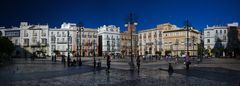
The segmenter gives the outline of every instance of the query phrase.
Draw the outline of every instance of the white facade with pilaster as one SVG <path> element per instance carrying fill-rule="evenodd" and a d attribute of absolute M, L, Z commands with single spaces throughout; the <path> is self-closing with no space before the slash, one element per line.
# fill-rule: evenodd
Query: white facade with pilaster
<path fill-rule="evenodd" d="M 102 35 L 102 50 L 104 54 L 113 54 L 120 53 L 120 27 L 117 27 L 113 25 L 109 25 L 107 26 L 105 25 L 98 28 L 98 33 L 101 37 Z"/>
<path fill-rule="evenodd" d="M 226 47 L 228 38 L 227 36 L 228 32 L 227 30 L 227 26 L 207 26 L 204 30 L 204 48 L 207 49 L 213 49 L 215 44 L 216 44 L 217 39 L 219 38 L 222 42 L 221 42 L 225 49 Z"/>

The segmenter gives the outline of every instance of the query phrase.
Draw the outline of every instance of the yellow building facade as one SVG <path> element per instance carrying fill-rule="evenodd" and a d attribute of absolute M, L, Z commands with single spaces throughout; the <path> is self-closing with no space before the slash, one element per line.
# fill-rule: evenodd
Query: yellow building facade
<path fill-rule="evenodd" d="M 139 55 L 145 55 L 149 54 L 151 55 L 155 55 L 158 53 L 156 52 L 161 52 L 163 51 L 163 47 L 162 42 L 163 41 L 162 36 L 163 32 L 168 30 L 172 30 L 176 28 L 176 25 L 173 25 L 169 23 L 163 23 L 165 24 L 160 24 L 158 25 L 154 28 L 149 29 L 145 30 L 139 31 L 138 36 L 138 47 Z"/>
<path fill-rule="evenodd" d="M 177 55 L 180 56 L 186 53 L 187 51 L 187 39 L 188 37 L 189 39 L 188 46 L 189 52 L 191 56 L 197 56 L 197 51 L 198 47 L 197 46 L 200 42 L 200 32 L 194 29 L 190 29 L 189 32 L 189 36 L 187 37 L 187 29 L 183 28 L 179 29 L 169 30 L 164 31 L 162 36 L 164 37 L 162 37 L 163 43 L 163 51 L 164 51 L 163 55 L 169 54 L 170 55 L 175 55 L 173 56 Z"/>

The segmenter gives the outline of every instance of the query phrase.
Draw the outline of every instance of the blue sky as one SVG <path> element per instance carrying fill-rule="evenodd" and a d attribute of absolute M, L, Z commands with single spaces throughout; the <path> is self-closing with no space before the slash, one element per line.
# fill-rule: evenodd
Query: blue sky
<path fill-rule="evenodd" d="M 240 0 L 0 0 L 0 26 L 18 26 L 21 21 L 26 21 L 32 24 L 48 24 L 52 27 L 59 26 L 64 22 L 71 22 L 75 23 L 82 22 L 86 27 L 90 27 L 95 28 L 101 26 L 105 24 L 107 25 L 112 24 L 121 27 L 121 30 L 127 30 L 124 28 L 124 24 L 127 20 L 127 15 L 132 12 L 136 15 L 138 19 L 138 23 L 137 30 L 152 28 L 159 24 L 168 22 L 176 25 L 182 27 L 185 20 L 189 20 L 193 26 L 200 30 L 201 30 L 208 25 L 223 25 L 230 22 L 240 22 Z"/>

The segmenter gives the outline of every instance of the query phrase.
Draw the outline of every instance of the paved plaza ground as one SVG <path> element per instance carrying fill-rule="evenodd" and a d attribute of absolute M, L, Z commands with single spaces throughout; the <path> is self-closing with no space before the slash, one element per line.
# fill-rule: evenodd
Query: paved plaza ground
<path fill-rule="evenodd" d="M 168 66 L 168 62 L 163 60 L 153 61 L 148 61 L 142 62 L 141 68 L 139 74 L 136 70 L 131 72 L 129 69 L 128 60 L 117 59 L 113 59 L 111 65 L 110 74 L 105 71 L 106 64 L 104 58 L 101 58 L 102 64 L 102 69 L 94 69 L 92 66 L 92 58 L 83 58 L 83 66 L 68 67 L 60 62 L 53 63 L 51 60 L 47 60 L 37 59 L 33 61 L 21 59 L 14 59 L 14 64 L 10 65 L 2 66 L 0 69 L 0 80 L 1 86 L 107 86 L 105 85 L 112 86 L 240 86 L 240 60 L 232 59 L 220 59 L 216 58 L 208 59 L 204 59 L 202 63 L 198 64 L 195 63 L 191 64 L 190 70 L 186 72 L 184 64 L 181 63 L 177 64 L 173 64 L 174 71 L 172 75 L 167 72 Z"/>

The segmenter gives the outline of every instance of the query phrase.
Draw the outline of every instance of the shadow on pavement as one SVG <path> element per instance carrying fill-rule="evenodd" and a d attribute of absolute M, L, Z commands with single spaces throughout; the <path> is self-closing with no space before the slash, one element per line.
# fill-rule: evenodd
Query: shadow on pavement
<path fill-rule="evenodd" d="M 240 71 L 232 70 L 219 67 L 196 67 L 192 68 L 188 71 L 187 71 L 184 69 L 177 69 L 173 72 L 175 73 L 182 74 L 187 76 L 191 76 L 195 77 L 202 78 L 206 79 L 211 80 L 222 82 L 231 82 L 235 81 L 240 80 Z"/>

